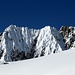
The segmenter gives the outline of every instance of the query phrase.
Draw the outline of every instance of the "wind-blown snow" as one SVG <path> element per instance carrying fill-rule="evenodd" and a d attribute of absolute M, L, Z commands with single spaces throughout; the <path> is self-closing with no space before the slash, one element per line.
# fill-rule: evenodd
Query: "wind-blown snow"
<path fill-rule="evenodd" d="M 48 56 L 45 56 L 40 58 L 25 60 L 26 61 L 11 62 L 10 63 L 6 65 L 2 65 L 1 63 L 0 68 L 0 75 L 75 75 L 75 49 L 72 49 L 58 53 Z"/>
<path fill-rule="evenodd" d="M 7 27 L 3 33 L 2 37 L 1 46 L 3 53 L 2 58 L 1 56 L 1 61 L 14 61 L 26 59 L 37 57 L 51 54 L 59 52 L 63 50 L 64 50 L 64 44 L 63 39 L 60 33 L 53 27 L 53 28 L 49 26 L 47 26 L 39 30 L 34 29 L 30 29 L 26 27 L 25 28 L 23 27 L 17 27 L 14 25 L 9 25 L 11 26 Z"/>

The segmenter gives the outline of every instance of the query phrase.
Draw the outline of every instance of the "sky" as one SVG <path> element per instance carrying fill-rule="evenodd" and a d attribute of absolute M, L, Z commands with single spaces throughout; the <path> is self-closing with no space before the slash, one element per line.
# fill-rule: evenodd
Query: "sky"
<path fill-rule="evenodd" d="M 45 26 L 49 26 L 57 28 L 59 30 L 61 26 L 75 26 L 75 0 L 0 0 L 0 32 L 4 31 L 5 28 L 12 24 L 20 27 L 28 27 L 30 28 L 39 29 Z"/>

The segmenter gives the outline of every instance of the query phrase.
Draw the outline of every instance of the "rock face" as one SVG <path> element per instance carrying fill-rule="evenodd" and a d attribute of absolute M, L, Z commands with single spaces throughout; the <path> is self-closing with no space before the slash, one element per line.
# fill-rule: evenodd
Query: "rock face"
<path fill-rule="evenodd" d="M 11 25 L 7 28 L 6 28 L 2 35 L 1 44 L 1 51 L 0 49 L 1 55 L 1 61 L 16 61 L 20 60 L 33 58 L 42 56 L 51 54 L 59 52 L 63 50 L 65 50 L 65 45 L 63 41 L 62 35 L 53 27 L 53 28 L 49 26 L 47 26 L 39 30 L 34 29 L 30 29 L 26 27 L 25 28 L 23 27 L 16 27 L 15 25 Z"/>
<path fill-rule="evenodd" d="M 0 33 L 0 59 L 1 59 L 3 52 L 1 49 L 1 43 L 2 33 Z"/>
<path fill-rule="evenodd" d="M 63 37 L 63 41 L 65 42 L 65 48 L 68 49 L 73 47 L 74 49 L 75 45 L 75 27 L 69 26 L 71 27 L 66 26 L 62 26 L 60 30 L 60 34 L 61 33 Z"/>

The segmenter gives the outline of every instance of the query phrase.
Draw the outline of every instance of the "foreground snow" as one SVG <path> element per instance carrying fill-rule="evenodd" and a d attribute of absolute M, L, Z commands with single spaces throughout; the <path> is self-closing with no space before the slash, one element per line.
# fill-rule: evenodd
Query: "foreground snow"
<path fill-rule="evenodd" d="M 47 56 L 36 58 L 23 61 L 11 62 L 10 63 L 5 65 L 3 64 L 0 65 L 0 75 L 75 75 L 75 50 L 73 49 L 72 49 L 58 53 Z"/>

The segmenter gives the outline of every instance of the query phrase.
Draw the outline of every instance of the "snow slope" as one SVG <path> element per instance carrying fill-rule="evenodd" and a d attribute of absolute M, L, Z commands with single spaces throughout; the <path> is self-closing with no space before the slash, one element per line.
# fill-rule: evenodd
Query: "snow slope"
<path fill-rule="evenodd" d="M 23 60 L 25 61 L 10 62 L 11 63 L 4 65 L 5 64 L 2 65 L 1 63 L 0 68 L 0 75 L 75 75 L 75 49 L 69 49 L 71 50 L 64 51 L 59 53 L 53 54 L 49 56 L 40 57 L 35 59 Z"/>
<path fill-rule="evenodd" d="M 2 54 L 1 52 L 2 58 L 1 56 L 1 61 L 15 61 L 19 60 L 28 59 L 36 57 L 43 56 L 59 52 L 63 50 L 64 50 L 65 45 L 63 41 L 63 39 L 60 33 L 53 27 L 53 28 L 49 26 L 47 26 L 43 28 L 38 30 L 34 29 L 30 29 L 26 27 L 18 27 L 14 25 L 10 25 L 10 26 L 6 28 L 2 35 L 1 45 L 2 51 L 1 50 Z"/>

